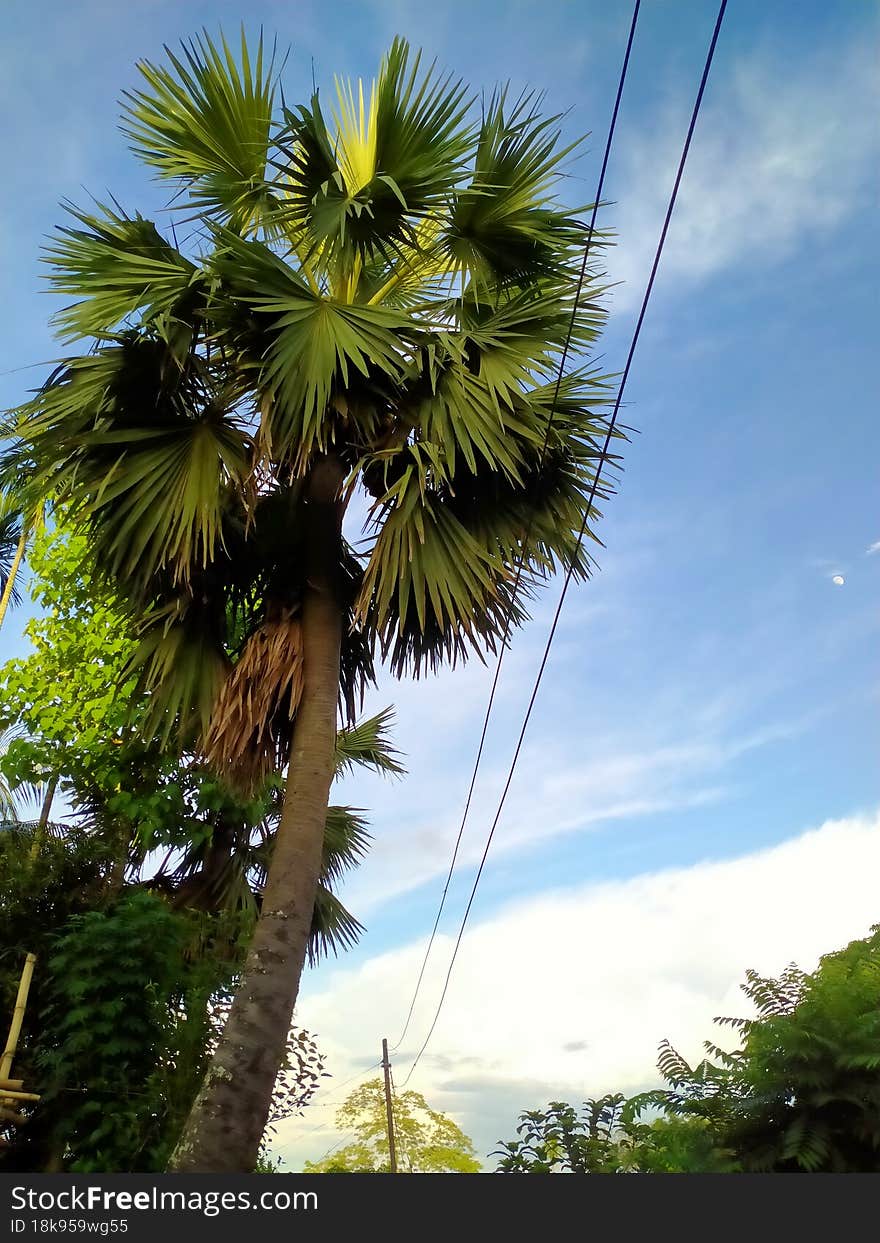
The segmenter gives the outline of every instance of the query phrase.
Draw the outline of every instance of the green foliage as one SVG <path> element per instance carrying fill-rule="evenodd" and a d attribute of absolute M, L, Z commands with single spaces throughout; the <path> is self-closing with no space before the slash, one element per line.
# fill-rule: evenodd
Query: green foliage
<path fill-rule="evenodd" d="M 452 1120 L 429 1108 L 422 1094 L 409 1090 L 393 1095 L 393 1110 L 399 1173 L 475 1173 L 481 1170 L 472 1143 Z M 303 1173 L 372 1172 L 389 1172 L 389 1160 L 385 1098 L 382 1081 L 377 1079 L 366 1083 L 350 1094 L 337 1112 L 336 1124 L 341 1130 L 354 1132 L 356 1139 L 322 1161 L 305 1164 Z"/>
<path fill-rule="evenodd" d="M 629 1100 L 619 1094 L 586 1101 L 580 1112 L 565 1102 L 551 1102 L 546 1111 L 531 1111 L 521 1115 L 517 1139 L 501 1144 L 493 1155 L 498 1157 L 498 1173 L 563 1173 L 586 1174 L 727 1172 L 731 1168 L 725 1154 L 716 1149 L 711 1131 L 703 1120 L 692 1118 L 658 1118 L 649 1124 L 638 1120 L 644 1102 L 638 1097 Z"/>
<path fill-rule="evenodd" d="M 632 1125 L 628 1143 L 624 1147 L 624 1172 L 665 1174 L 680 1173 L 735 1173 L 738 1167 L 730 1150 L 719 1146 L 719 1142 L 708 1122 L 698 1117 L 670 1117 L 658 1117 L 651 1124 L 637 1123 Z"/>
<path fill-rule="evenodd" d="M 218 959 L 212 948 L 230 941 L 212 919 L 174 910 L 163 900 L 143 890 L 126 890 L 118 901 L 111 901 L 99 876 L 77 875 L 73 865 L 96 867 L 88 848 L 95 844 L 74 833 L 50 841 L 35 863 L 29 891 L 44 894 L 41 909 L 55 924 L 55 932 L 25 929 L 39 955 L 17 1068 L 42 1094 L 38 1106 L 24 1106 L 29 1116 L 26 1126 L 5 1129 L 4 1168 L 33 1170 L 45 1167 L 78 1171 L 157 1171 L 163 1169 L 196 1094 L 227 1015 L 236 962 L 227 953 Z M 325 1074 L 323 1057 L 308 1031 L 291 1030 L 273 1094 L 267 1144 L 279 1120 L 302 1112 Z M 0 981 L 10 1009 L 22 956 L 9 953 L 0 956 Z M 66 895 L 81 911 L 64 919 L 58 883 L 80 879 L 83 887 Z M 54 894 L 55 906 L 46 903 L 46 892 Z M 67 867 L 59 870 L 57 859 L 66 859 Z M 53 860 L 52 883 L 46 884 Z"/>
<path fill-rule="evenodd" d="M 661 1069 L 670 1087 L 660 1098 L 671 1112 L 705 1118 L 722 1144 L 734 1150 L 745 1171 L 802 1172 L 875 1172 L 880 1170 L 880 948 L 880 926 L 876 926 L 869 937 L 823 957 L 816 971 L 808 975 L 792 965 L 778 979 L 765 978 L 750 970 L 743 990 L 757 1011 L 757 1018 L 717 1020 L 741 1034 L 741 1046 L 731 1053 L 707 1041 L 708 1059 L 693 1069 L 667 1045 L 661 1052 Z"/>
<path fill-rule="evenodd" d="M 72 916 L 86 912 L 99 903 L 105 890 L 110 861 L 106 853 L 81 830 L 73 828 L 62 837 L 49 833 L 36 859 L 31 858 L 34 825 L 5 821 L 0 823 L 0 1024 L 11 1013 L 24 955 L 33 951 L 43 963 L 52 939 Z M 27 1010 L 24 1034 L 26 1045 L 29 1026 L 39 1004 L 42 973 L 37 971 L 31 988 L 36 1003 Z M 26 1048 L 17 1058 L 28 1066 Z"/>
<path fill-rule="evenodd" d="M 54 1112 L 57 1119 L 53 1139 L 61 1148 L 68 1168 L 81 1171 L 154 1169 L 153 1150 L 161 1138 L 162 1100 L 159 1090 L 162 1059 L 172 1039 L 167 998 L 178 983 L 183 949 L 182 923 L 163 902 L 144 892 L 126 895 L 113 909 L 73 916 L 57 939 L 47 966 L 48 977 L 43 1024 L 45 1035 L 38 1062 L 44 1108 Z"/>
<path fill-rule="evenodd" d="M 521 1138 L 502 1145 L 497 1155 L 501 1157 L 499 1171 L 507 1173 L 601 1173 L 616 1172 L 619 1165 L 620 1140 L 626 1135 L 621 1125 L 621 1115 L 625 1102 L 623 1096 L 609 1096 L 601 1099 L 586 1101 L 582 1116 L 572 1106 L 562 1102 L 551 1102 L 546 1111 L 531 1111 L 523 1114 L 517 1129 Z"/>
<path fill-rule="evenodd" d="M 241 45 L 241 72 L 224 38 L 219 50 L 207 36 L 183 47 L 183 59 L 177 59 L 166 47 L 171 69 L 138 63 L 146 89 L 125 93 L 124 131 L 141 158 L 155 168 L 162 177 L 185 180 L 190 185 L 189 201 L 203 210 L 227 213 L 244 228 L 263 205 L 266 156 L 270 135 L 273 98 L 273 64 L 264 62 L 262 38 L 259 42 L 253 67 L 243 33 Z"/>
<path fill-rule="evenodd" d="M 667 1041 L 661 1045 L 658 1067 L 668 1087 L 629 1099 L 619 1095 L 586 1102 L 582 1114 L 561 1101 L 521 1116 L 518 1139 L 503 1143 L 496 1152 L 501 1173 L 875 1172 L 880 1169 L 880 925 L 868 936 L 824 957 L 811 975 L 792 965 L 777 980 L 749 971 L 742 989 L 757 1011 L 757 1018 L 716 1020 L 740 1033 L 741 1045 L 731 1052 L 705 1041 L 709 1057 L 693 1068 Z M 649 1124 L 639 1119 L 646 1111 L 660 1112 Z"/>
<path fill-rule="evenodd" d="M 170 311 L 180 300 L 196 273 L 195 266 L 164 241 L 153 223 L 138 215 L 132 219 L 100 203 L 97 214 L 86 213 L 68 204 L 67 211 L 79 227 L 61 227 L 52 245 L 45 250 L 45 259 L 52 271 L 51 284 L 56 293 L 80 296 L 81 301 L 61 311 L 54 320 L 62 339 L 75 340 L 89 334 L 94 317 L 112 324 L 143 308 L 152 317 Z"/>
<path fill-rule="evenodd" d="M 29 556 L 32 578 L 31 596 L 42 613 L 28 621 L 24 631 L 33 648 L 33 655 L 4 664 L 0 686 L 0 727 L 17 726 L 21 733 L 11 741 L 1 762 L 10 782 L 37 782 L 48 776 L 68 776 L 81 781 L 114 784 L 111 742 L 120 743 L 125 731 L 128 689 L 119 676 L 133 648 L 133 635 L 112 594 L 89 571 L 86 538 L 64 529 L 41 528 L 34 535 Z"/>
<path fill-rule="evenodd" d="M 56 938 L 71 917 L 87 913 L 103 903 L 114 862 L 107 851 L 80 828 L 72 827 L 62 833 L 58 825 L 50 825 L 38 855 L 33 855 L 35 825 L 0 821 L 0 1030 L 4 1030 L 11 1014 L 26 953 L 33 952 L 37 958 L 13 1074 L 38 1090 L 43 1078 L 38 1062 L 43 1032 L 41 1017 L 48 983 L 46 965 Z M 16 1128 L 0 1121 L 0 1137 L 13 1147 L 0 1147 L 0 1169 L 42 1169 L 49 1157 L 52 1122 L 51 1111 L 42 1107 L 38 1115 L 26 1106 L 21 1111 L 32 1115 L 25 1127 Z"/>

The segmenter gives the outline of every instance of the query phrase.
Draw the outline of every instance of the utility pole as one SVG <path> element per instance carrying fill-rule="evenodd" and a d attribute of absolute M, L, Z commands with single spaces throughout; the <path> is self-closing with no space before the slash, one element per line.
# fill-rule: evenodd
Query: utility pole
<path fill-rule="evenodd" d="M 382 1063 L 384 1074 L 384 1083 L 389 1151 L 390 1159 L 390 1173 L 397 1173 L 397 1167 L 391 1087 L 390 1076 L 390 1064 L 387 1038 L 382 1039 Z"/>

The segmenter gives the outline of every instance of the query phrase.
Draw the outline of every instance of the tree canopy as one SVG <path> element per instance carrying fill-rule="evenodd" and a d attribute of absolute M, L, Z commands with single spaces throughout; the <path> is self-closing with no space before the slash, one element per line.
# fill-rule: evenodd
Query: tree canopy
<path fill-rule="evenodd" d="M 481 1168 L 471 1141 L 449 1117 L 430 1108 L 422 1095 L 412 1090 L 394 1093 L 392 1100 L 398 1172 L 409 1173 L 477 1173 Z M 303 1173 L 386 1173 L 390 1171 L 385 1095 L 382 1080 L 376 1079 L 365 1083 L 350 1094 L 337 1112 L 336 1123 L 340 1130 L 354 1133 L 355 1139 L 318 1162 L 306 1162 Z"/>

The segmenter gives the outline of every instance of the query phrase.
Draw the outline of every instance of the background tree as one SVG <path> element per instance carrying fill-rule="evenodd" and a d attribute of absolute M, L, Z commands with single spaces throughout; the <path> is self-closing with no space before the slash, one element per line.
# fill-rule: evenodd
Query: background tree
<path fill-rule="evenodd" d="M 727 1172 L 733 1168 L 728 1154 L 717 1147 L 713 1133 L 703 1118 L 660 1117 L 646 1123 L 639 1118 L 646 1105 L 643 1098 L 611 1094 L 585 1102 L 580 1112 L 566 1102 L 551 1102 L 546 1110 L 530 1111 L 521 1115 L 517 1139 L 500 1144 L 492 1155 L 498 1158 L 497 1173 L 559 1173 L 582 1174 Z"/>
<path fill-rule="evenodd" d="M 749 970 L 743 990 L 758 1014 L 754 1018 L 715 1020 L 736 1030 L 743 1040 L 732 1053 L 707 1040 L 708 1057 L 693 1068 L 667 1041 L 661 1045 L 658 1067 L 667 1087 L 628 1099 L 618 1094 L 587 1102 L 580 1113 L 564 1101 L 521 1115 L 519 1138 L 499 1145 L 497 1170 L 508 1173 L 725 1172 L 879 1172 L 880 1160 L 880 929 L 877 925 L 870 936 L 822 958 L 816 972 L 806 973 L 792 965 L 776 980 Z"/>
<path fill-rule="evenodd" d="M 75 827 L 63 838 L 51 833 L 38 857 L 34 859 L 31 850 L 35 826 L 6 821 L 0 824 L 0 1024 L 5 1032 L 12 1010 L 26 952 L 36 953 L 38 961 L 31 986 L 24 1026 L 15 1061 L 15 1075 L 33 1085 L 42 1083 L 36 1067 L 40 1027 L 39 1017 L 44 1003 L 46 979 L 45 966 L 55 937 L 70 918 L 88 911 L 102 900 L 109 865 L 97 845 Z M 44 1165 L 49 1156 L 48 1135 L 51 1126 L 33 1118 L 34 1111 L 25 1106 L 24 1113 L 33 1115 L 24 1129 L 9 1124 L 9 1118 L 0 1123 L 0 1137 L 20 1150 L 23 1143 L 29 1146 L 34 1158 L 12 1168 L 39 1169 Z M 7 1168 L 18 1159 L 19 1153 L 0 1144 L 0 1168 Z"/>
<path fill-rule="evenodd" d="M 742 1045 L 731 1053 L 707 1041 L 708 1058 L 693 1069 L 669 1044 L 662 1046 L 659 1066 L 670 1088 L 656 1099 L 672 1114 L 706 1119 L 720 1143 L 734 1150 L 743 1170 L 782 1172 L 880 1172 L 880 927 L 876 926 L 870 936 L 822 958 L 816 972 L 805 973 L 792 964 L 778 979 L 765 978 L 750 970 L 742 989 L 757 1011 L 757 1018 L 716 1020 L 740 1033 Z"/>
<path fill-rule="evenodd" d="M 64 499 L 101 571 L 114 580 L 140 630 L 134 662 L 152 730 L 194 739 L 212 763 L 246 788 L 286 768 L 285 795 L 261 912 L 230 1018 L 173 1167 L 179 1170 L 251 1169 L 262 1132 L 306 953 L 318 886 L 339 704 L 350 723 L 377 648 L 398 675 L 496 647 L 525 616 L 524 598 L 562 563 L 585 576 L 591 559 L 576 539 L 606 428 L 607 383 L 593 370 L 575 367 L 556 385 L 559 356 L 570 334 L 574 356 L 594 343 L 604 320 L 592 278 L 579 307 L 573 304 L 585 238 L 583 223 L 556 196 L 565 149 L 556 117 L 542 116 L 538 97 L 495 91 L 479 112 L 465 85 L 423 67 L 396 39 L 371 89 L 340 83 L 332 121 L 318 101 L 275 109 L 275 68 L 242 42 L 239 59 L 205 37 L 162 66 L 141 63 L 142 87 L 126 96 L 123 127 L 137 156 L 176 189 L 171 209 L 187 222 L 187 249 L 174 245 L 149 221 L 111 208 L 72 212 L 48 253 L 53 288 L 75 300 L 56 317 L 61 336 L 90 346 L 61 365 L 19 417 L 11 468 L 30 480 L 32 494 Z M 369 534 L 357 553 L 342 531 L 347 513 Z M 522 554 L 521 592 L 512 597 Z"/>
<path fill-rule="evenodd" d="M 431 1109 L 421 1094 L 411 1090 L 393 1094 L 393 1109 L 399 1173 L 477 1173 L 481 1168 L 471 1141 L 450 1118 Z M 355 1140 L 320 1162 L 305 1164 L 303 1173 L 332 1173 L 336 1172 L 385 1173 L 390 1171 L 384 1086 L 380 1079 L 363 1084 L 348 1096 L 336 1114 L 336 1124 L 340 1130 L 355 1133 Z"/>
<path fill-rule="evenodd" d="M 177 911 L 144 889 L 128 888 L 109 904 L 95 866 L 94 844 L 73 832 L 47 840 L 35 865 L 43 883 L 31 880 L 30 891 L 40 899 L 40 914 L 49 919 L 37 938 L 40 957 L 28 1009 L 24 1043 L 16 1064 L 40 1090 L 40 1103 L 22 1107 L 27 1120 L 0 1126 L 6 1146 L 0 1154 L 0 1167 L 7 1170 L 154 1171 L 163 1169 L 194 1097 L 228 1011 L 228 992 L 236 964 L 198 952 L 206 928 L 194 913 Z M 324 1076 L 323 1059 L 310 1034 L 299 1029 L 289 1033 L 285 1062 L 273 1092 L 273 1121 L 302 1112 Z M 12 993 L 20 956 L 10 949 L 0 961 L 0 978 L 4 994 Z M 66 917 L 58 882 L 80 881 L 75 900 L 80 911 Z M 66 860 L 53 884 L 45 883 L 52 861 Z M 10 922 L 12 936 L 17 937 L 21 917 Z M 10 844 L 8 831 L 0 845 Z"/>

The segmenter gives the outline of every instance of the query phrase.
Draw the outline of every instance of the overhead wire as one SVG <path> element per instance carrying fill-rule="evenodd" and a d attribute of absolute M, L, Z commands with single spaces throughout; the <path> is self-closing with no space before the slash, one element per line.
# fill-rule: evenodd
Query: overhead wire
<path fill-rule="evenodd" d="M 435 920 L 430 935 L 402 1032 L 390 1051 L 396 1051 L 404 1040 L 410 1025 L 445 905 L 469 814 L 477 778 L 479 772 L 504 657 L 508 642 L 517 593 L 519 588 L 534 520 L 534 513 L 527 524 L 519 555 L 507 614 L 499 646 L 499 654 L 491 687 L 463 812 Z M 595 233 L 595 223 L 601 199 L 640 8 L 640 0 L 635 0 L 634 8 L 621 69 L 596 191 L 587 228 L 587 237 L 577 282 L 572 311 L 560 360 L 554 391 L 539 457 L 539 470 L 543 465 L 550 439 L 560 391 L 587 272 L 588 262 Z"/>
<path fill-rule="evenodd" d="M 661 258 L 702 102 L 728 0 L 721 0 L 696 98 L 648 280 L 622 374 L 603 449 L 587 501 L 578 539 L 578 547 L 583 542 L 601 472 L 611 440 Z M 408 1083 L 430 1041 L 440 1016 L 467 923 L 497 826 L 515 773 L 525 735 L 547 662 L 576 562 L 572 557 L 564 582 L 511 763 L 459 929 L 440 998 L 430 1028 L 407 1074 L 403 1087 Z"/>
<path fill-rule="evenodd" d="M 357 1072 L 341 1083 L 333 1086 L 327 1097 L 305 1107 L 310 1109 L 325 1107 L 345 1088 L 359 1079 L 367 1075 L 382 1065 L 381 1060 Z M 293 1138 L 298 1139 L 327 1129 L 326 1124 L 318 1123 L 313 1126 L 297 1130 Z"/>

